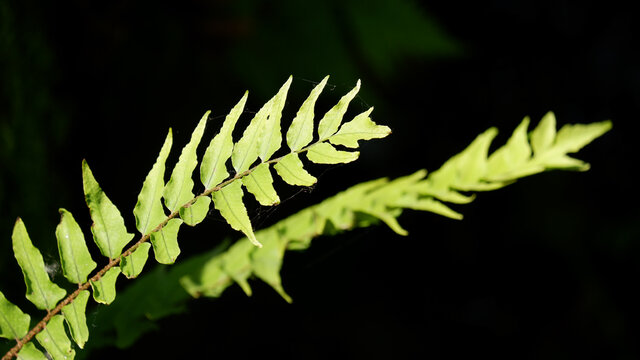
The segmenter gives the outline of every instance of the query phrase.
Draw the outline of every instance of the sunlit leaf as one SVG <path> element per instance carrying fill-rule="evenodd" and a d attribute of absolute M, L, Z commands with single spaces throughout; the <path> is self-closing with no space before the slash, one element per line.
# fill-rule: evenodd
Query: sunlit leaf
<path fill-rule="evenodd" d="M 280 199 L 273 187 L 273 178 L 272 178 L 268 163 L 263 163 L 258 166 L 249 174 L 242 179 L 242 181 L 248 191 L 253 194 L 258 202 L 262 205 L 267 206 L 271 206 L 279 203 Z"/>
<path fill-rule="evenodd" d="M 318 130 L 319 139 L 322 140 L 326 139 L 335 134 L 340 126 L 343 117 L 347 110 L 349 104 L 359 91 L 361 83 L 359 79 L 355 87 L 350 92 L 343 96 L 337 104 L 326 113 L 319 123 Z"/>
<path fill-rule="evenodd" d="M 127 256 L 122 258 L 120 266 L 123 274 L 129 279 L 137 277 L 141 272 L 148 258 L 149 249 L 151 248 L 151 244 L 145 242 L 140 244 L 134 252 Z"/>
<path fill-rule="evenodd" d="M 290 153 L 282 158 L 274 167 L 274 168 L 282 179 L 290 185 L 310 186 L 316 183 L 317 179 L 311 175 L 304 169 L 301 161 L 296 153 Z"/>
<path fill-rule="evenodd" d="M 22 312 L 19 307 L 8 301 L 2 292 L 0 292 L 0 337 L 11 339 L 19 339 L 26 335 L 29 329 L 30 320 L 30 316 Z"/>
<path fill-rule="evenodd" d="M 117 258 L 121 253 L 124 246 L 132 239 L 134 235 L 127 232 L 124 221 L 117 207 L 113 204 L 102 190 L 93 175 L 86 161 L 84 159 L 82 164 L 83 174 L 83 184 L 86 202 L 89 207 L 93 224 L 91 228 L 94 239 L 102 254 L 112 259 Z"/>
<path fill-rule="evenodd" d="M 260 247 L 261 245 L 256 239 L 247 212 L 246 208 L 242 200 L 243 195 L 242 184 L 241 180 L 238 180 L 224 187 L 219 191 L 213 193 L 213 201 L 216 208 L 233 229 L 243 232 L 252 242 L 256 246 Z"/>
<path fill-rule="evenodd" d="M 62 308 L 62 313 L 69 327 L 71 335 L 74 340 L 80 348 L 83 348 L 89 337 L 89 331 L 87 326 L 86 313 L 86 307 L 90 294 L 88 290 L 83 290 L 77 296 L 74 301 Z"/>
<path fill-rule="evenodd" d="M 211 141 L 204 154 L 200 168 L 200 177 L 203 184 L 206 189 L 210 189 L 218 184 L 229 176 L 226 166 L 226 162 L 231 156 L 233 149 L 232 132 L 239 118 L 243 111 L 248 95 L 246 91 L 244 95 L 241 99 L 232 109 L 226 117 L 221 129 Z"/>
<path fill-rule="evenodd" d="M 161 230 L 151 233 L 150 240 L 154 249 L 155 259 L 162 264 L 173 264 L 180 253 L 180 249 L 177 242 L 177 236 L 180 226 L 184 222 L 180 219 L 175 218 L 170 220 Z"/>
<path fill-rule="evenodd" d="M 60 360 L 73 359 L 75 355 L 75 351 L 71 348 L 71 342 L 65 332 L 63 321 L 64 321 L 63 315 L 55 315 L 48 323 L 44 329 L 36 335 L 36 338 L 40 344 L 44 347 L 49 355 L 55 360 Z"/>
<path fill-rule="evenodd" d="M 115 299 L 116 295 L 116 291 L 115 286 L 117 278 L 121 271 L 120 267 L 115 266 L 108 270 L 99 280 L 95 281 L 91 281 L 91 285 L 93 289 L 93 297 L 95 301 L 100 303 L 107 304 L 112 303 Z"/>
<path fill-rule="evenodd" d="M 136 220 L 136 227 L 144 236 L 150 232 L 159 224 L 163 221 L 166 216 L 161 201 L 164 189 L 164 185 L 165 163 L 172 145 L 172 132 L 170 128 L 167 136 L 154 165 L 146 177 L 141 190 L 138 196 L 138 200 L 133 212 Z"/>
<path fill-rule="evenodd" d="M 97 265 L 93 260 L 88 250 L 82 230 L 73 217 L 71 213 L 64 209 L 60 209 L 61 219 L 59 224 L 56 229 L 56 235 L 63 273 L 66 278 L 71 282 L 80 284 L 86 282 L 88 276 Z"/>
<path fill-rule="evenodd" d="M 378 125 L 370 119 L 369 115 L 373 110 L 373 106 L 366 111 L 358 115 L 352 120 L 342 125 L 337 133 L 328 138 L 330 142 L 335 145 L 341 145 L 352 148 L 359 148 L 359 140 L 368 140 L 376 138 L 383 138 L 392 133 L 390 127 Z"/>
<path fill-rule="evenodd" d="M 211 198 L 204 196 L 200 196 L 193 204 L 187 207 L 182 207 L 180 210 L 180 217 L 186 224 L 190 226 L 194 226 L 202 222 L 208 213 L 210 208 Z"/>
<path fill-rule="evenodd" d="M 308 144 L 313 140 L 314 118 L 314 112 L 315 104 L 320 94 L 324 88 L 328 80 L 329 76 L 326 76 L 312 91 L 308 98 L 303 103 L 288 130 L 286 135 L 288 147 L 293 151 L 298 151 Z"/>
<path fill-rule="evenodd" d="M 42 255 L 38 249 L 34 247 L 30 239 L 25 226 L 19 217 L 14 226 L 12 237 L 14 255 L 23 273 L 27 290 L 26 291 L 26 298 L 33 303 L 38 309 L 47 310 L 53 309 L 59 301 L 66 295 L 66 291 L 55 284 L 51 281 L 45 267 Z"/>
<path fill-rule="evenodd" d="M 179 207 L 191 200 L 194 197 L 192 192 L 194 184 L 192 177 L 193 171 L 198 164 L 196 151 L 202 137 L 210 111 L 207 111 L 203 116 L 192 134 L 189 143 L 183 148 L 178 161 L 173 170 L 169 181 L 165 186 L 163 194 L 165 206 L 172 212 L 177 211 Z"/>

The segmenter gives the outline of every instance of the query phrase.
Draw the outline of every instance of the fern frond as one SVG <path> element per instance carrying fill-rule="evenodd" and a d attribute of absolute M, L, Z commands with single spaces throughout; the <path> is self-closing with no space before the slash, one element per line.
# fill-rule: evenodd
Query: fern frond
<path fill-rule="evenodd" d="M 238 283 L 247 295 L 252 295 L 247 280 L 252 274 L 270 285 L 290 303 L 291 299 L 284 291 L 279 274 L 285 250 L 298 250 L 307 248 L 313 238 L 333 229 L 344 231 L 358 227 L 371 225 L 372 218 L 384 223 L 401 236 L 409 233 L 398 224 L 397 218 L 406 209 L 430 212 L 454 219 L 462 219 L 462 215 L 443 203 L 466 204 L 475 199 L 474 195 L 462 195 L 459 191 L 484 191 L 497 189 L 513 182 L 522 177 L 532 175 L 549 169 L 586 170 L 587 166 L 579 160 L 565 161 L 557 160 L 568 158 L 567 154 L 578 150 L 610 129 L 612 124 L 608 121 L 586 125 L 565 125 L 556 135 L 553 113 L 548 113 L 536 129 L 527 136 L 528 117 L 518 126 L 506 144 L 489 155 L 488 150 L 498 130 L 490 129 L 480 135 L 464 150 L 450 159 L 439 169 L 428 176 L 425 169 L 395 180 L 379 179 L 357 185 L 335 196 L 279 222 L 273 226 L 255 233 L 256 238 L 264 245 L 263 250 L 257 250 L 251 246 L 246 238 L 238 241 L 225 252 L 210 258 L 202 267 L 210 270 L 206 272 L 195 271 L 182 277 L 180 281 L 185 290 L 194 297 L 205 296 L 217 297 L 234 282 Z M 553 131 L 549 130 L 550 119 L 553 119 Z M 363 218 L 363 213 L 370 217 Z M 529 143 L 528 136 L 534 145 Z M 532 145 L 535 151 L 529 150 Z"/>
<path fill-rule="evenodd" d="M 355 228 L 371 226 L 381 222 L 386 223 L 393 230 L 402 234 L 407 234 L 397 220 L 404 210 L 426 211 L 455 219 L 461 219 L 462 215 L 444 203 L 458 205 L 467 204 L 475 199 L 475 194 L 461 194 L 455 185 L 462 179 L 470 179 L 464 167 L 455 167 L 461 171 L 449 178 L 449 185 L 445 184 L 437 171 L 429 174 L 424 170 L 393 180 L 383 178 L 356 185 L 318 204 L 305 209 L 265 229 L 255 232 L 255 236 L 263 245 L 262 249 L 256 248 L 246 237 L 229 246 L 222 245 L 208 253 L 189 258 L 172 267 L 155 269 L 120 294 L 120 302 L 99 312 L 97 322 L 101 325 L 95 331 L 100 333 L 103 343 L 89 342 L 92 347 L 100 347 L 115 343 L 121 347 L 128 346 L 144 333 L 154 328 L 155 320 L 182 310 L 190 295 L 194 297 L 218 297 L 230 286 L 236 282 L 249 297 L 253 294 L 249 281 L 253 276 L 270 284 L 287 302 L 292 300 L 284 290 L 279 273 L 286 250 L 301 250 L 309 247 L 313 239 L 321 235 L 330 235 L 337 231 L 347 231 Z M 489 174 L 511 173 L 524 174 L 516 168 L 528 168 L 533 158 L 522 156 L 523 140 L 531 139 L 531 146 L 536 150 L 535 139 L 541 133 L 535 130 L 527 136 L 526 119 L 516 130 L 505 146 L 488 156 L 486 135 L 480 135 L 481 142 L 475 141 L 465 150 L 451 159 L 472 158 L 484 163 L 492 158 L 513 159 L 501 171 L 491 170 L 492 166 L 471 166 L 468 171 L 476 172 L 479 167 L 487 171 L 476 179 L 484 185 L 478 187 L 485 189 L 515 181 L 515 175 L 504 176 L 496 183 L 484 178 Z M 611 126 L 608 121 L 594 124 L 581 126 L 592 140 L 606 131 Z M 439 170 L 441 174 L 456 163 L 450 160 Z M 125 319 L 135 318 L 135 326 L 123 326 Z M 555 136 L 546 141 L 547 148 L 553 147 L 556 142 Z M 536 129 L 548 127 L 548 120 L 543 120 Z M 462 186 L 471 186 L 467 181 Z M 546 169 L 538 167 L 540 173 Z M 136 304 L 145 303 L 143 307 Z"/>
<path fill-rule="evenodd" d="M 31 331 L 24 331 L 24 322 L 29 318 L 2 296 L 0 300 L 1 336 L 16 339 L 18 344 L 2 358 L 7 359 L 26 352 L 38 351 L 29 343 L 34 336 L 53 358 L 71 358 L 75 355 L 63 325 L 65 319 L 74 340 L 81 349 L 88 339 L 85 312 L 90 286 L 96 303 L 110 304 L 116 299 L 116 282 L 121 272 L 128 278 L 136 278 L 143 269 L 152 247 L 158 263 L 173 264 L 179 255 L 178 232 L 183 222 L 193 227 L 205 219 L 212 203 L 231 227 L 244 233 L 254 246 L 262 246 L 255 236 L 243 201 L 244 189 L 249 190 L 263 206 L 279 204 L 279 198 L 273 184 L 270 165 L 287 183 L 306 186 L 312 185 L 317 180 L 305 170 L 299 154 L 307 152 L 309 161 L 320 163 L 350 162 L 357 158 L 357 153 L 344 153 L 328 144 L 336 133 L 340 133 L 340 125 L 350 102 L 360 88 L 360 82 L 320 120 L 318 139 L 312 144 L 314 105 L 324 85 L 316 87 L 300 109 L 287 134 L 291 134 L 290 152 L 274 158 L 282 143 L 281 115 L 292 80 L 290 76 L 277 94 L 264 105 L 245 129 L 241 138 L 234 144 L 232 133 L 243 111 L 247 98 L 247 92 L 226 118 L 219 133 L 213 137 L 200 163 L 197 151 L 204 134 L 210 112 L 204 114 L 181 153 L 168 182 L 164 183 L 165 166 L 173 141 L 170 129 L 155 163 L 145 179 L 133 212 L 141 238 L 131 245 L 134 234 L 128 232 L 120 211 L 107 196 L 98 183 L 86 161 L 82 161 L 83 189 L 93 223 L 91 229 L 94 240 L 102 255 L 108 258 L 108 264 L 89 278 L 97 263 L 90 256 L 82 231 L 69 211 L 61 209 L 61 221 L 56 233 L 65 278 L 79 287 L 62 301 L 67 292 L 50 280 L 40 253 L 31 243 L 24 225 L 19 218 L 13 233 L 14 252 L 25 277 L 28 299 L 41 309 L 49 312 Z M 199 163 L 201 184 L 205 187 L 198 195 L 194 194 L 193 173 Z M 377 126 L 379 138 L 391 133 L 387 127 Z M 231 176 L 227 165 L 230 158 L 233 169 Z M 268 248 L 264 254 L 271 254 L 274 249 Z"/>

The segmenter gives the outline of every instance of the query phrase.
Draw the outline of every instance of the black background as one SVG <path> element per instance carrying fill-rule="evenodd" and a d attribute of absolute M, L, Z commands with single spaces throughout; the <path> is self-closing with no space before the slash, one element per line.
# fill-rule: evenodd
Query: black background
<path fill-rule="evenodd" d="M 637 207 L 635 134 L 640 102 L 640 56 L 635 12 L 621 4 L 554 1 L 493 1 L 480 3 L 383 1 L 270 2 L 192 1 L 165 3 L 115 1 L 101 4 L 79 1 L 47 4 L 2 0 L 2 22 L 1 183 L 0 287 L 7 297 L 32 313 L 33 306 L 19 302 L 25 289 L 11 256 L 10 235 L 15 217 L 21 216 L 48 263 L 56 260 L 54 232 L 59 206 L 72 211 L 83 227 L 91 224 L 82 197 L 80 162 L 86 157 L 104 190 L 123 213 L 131 230 L 134 226 L 131 212 L 143 178 L 152 164 L 168 127 L 173 127 L 175 144 L 184 144 L 204 110 L 213 109 L 212 128 L 248 88 L 250 92 L 247 112 L 256 111 L 292 73 L 294 79 L 284 116 L 290 119 L 315 82 L 332 75 L 317 112 L 325 111 L 361 78 L 364 86 L 349 115 L 375 105 L 374 120 L 393 129 L 392 137 L 363 145 L 361 160 L 352 165 L 312 168 L 320 180 L 312 191 L 281 190 L 287 200 L 273 212 L 248 203 L 256 228 L 263 227 L 358 182 L 384 176 L 397 177 L 422 168 L 433 170 L 491 125 L 502 130 L 495 143 L 502 144 L 524 116 L 531 115 L 534 125 L 549 110 L 555 111 L 559 124 L 613 120 L 614 129 L 576 156 L 591 163 L 592 169 L 585 173 L 552 172 L 528 178 L 500 191 L 482 194 L 473 203 L 455 208 L 466 215 L 462 223 L 425 213 L 405 213 L 399 220 L 411 235 L 402 238 L 383 226 L 317 239 L 308 251 L 286 254 L 282 273 L 284 287 L 294 300 L 291 306 L 260 281 L 253 281 L 254 295 L 249 299 L 235 285 L 216 300 L 192 300 L 187 313 L 159 321 L 160 330 L 146 335 L 129 350 L 104 349 L 89 358 L 149 356 L 188 358 L 246 357 L 321 358 L 340 354 L 358 358 L 457 358 L 471 355 L 504 358 L 636 358 L 640 356 L 637 281 L 640 270 L 640 227 Z M 238 237 L 212 211 L 203 227 L 183 232 L 181 245 L 185 257 L 209 249 L 226 237 Z M 387 11 L 408 2 L 412 11 Z M 416 18 L 429 25 L 412 28 Z"/>

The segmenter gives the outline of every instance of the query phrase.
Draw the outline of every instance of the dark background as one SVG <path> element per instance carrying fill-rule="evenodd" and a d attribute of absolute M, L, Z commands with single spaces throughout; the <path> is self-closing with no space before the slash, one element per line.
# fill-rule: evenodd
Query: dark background
<path fill-rule="evenodd" d="M 640 265 L 640 228 L 635 174 L 637 115 L 640 110 L 640 60 L 637 13 L 615 2 L 578 4 L 566 1 L 492 1 L 479 3 L 394 1 L 189 1 L 168 3 L 116 1 L 98 4 L 82 1 L 42 3 L 32 0 L 0 0 L 0 288 L 8 298 L 34 314 L 33 306 L 23 301 L 24 285 L 11 253 L 10 236 L 15 217 L 23 217 L 35 245 L 42 249 L 47 263 L 56 262 L 54 231 L 60 206 L 70 210 L 86 230 L 91 222 L 83 202 L 80 163 L 86 157 L 103 189 L 124 214 L 129 228 L 134 229 L 132 210 L 144 176 L 153 163 L 168 127 L 173 127 L 176 147 L 186 143 L 199 117 L 210 108 L 214 129 L 247 88 L 251 91 L 246 112 L 256 111 L 291 74 L 294 78 L 284 116 L 289 120 L 317 81 L 332 74 L 317 111 L 325 111 L 362 78 L 363 89 L 351 107 L 350 115 L 374 105 L 374 120 L 393 129 L 392 137 L 367 143 L 357 164 L 313 168 L 320 181 L 312 191 L 283 190 L 282 199 L 294 195 L 271 213 L 249 203 L 255 227 L 259 229 L 362 180 L 405 175 L 421 168 L 433 170 L 491 125 L 502 130 L 495 144 L 502 144 L 524 116 L 531 115 L 534 125 L 549 109 L 555 111 L 559 124 L 613 120 L 614 129 L 576 156 L 593 164 L 587 173 L 552 172 L 528 178 L 503 190 L 479 195 L 473 203 L 455 208 L 466 215 L 462 223 L 425 213 L 405 213 L 399 220 L 411 234 L 403 239 L 383 226 L 317 239 L 306 252 L 287 254 L 282 272 L 284 287 L 295 301 L 290 306 L 264 284 L 254 280 L 254 297 L 248 298 L 234 285 L 217 300 L 192 300 L 186 313 L 159 321 L 159 331 L 147 334 L 129 350 L 104 349 L 89 358 L 148 356 L 166 357 L 240 357 L 325 358 L 339 354 L 357 358 L 457 358 L 470 355 L 503 358 L 639 358 L 640 322 L 636 291 Z M 226 237 L 239 237 L 213 211 L 202 226 L 182 232 L 181 245 L 185 257 L 210 249 Z"/>

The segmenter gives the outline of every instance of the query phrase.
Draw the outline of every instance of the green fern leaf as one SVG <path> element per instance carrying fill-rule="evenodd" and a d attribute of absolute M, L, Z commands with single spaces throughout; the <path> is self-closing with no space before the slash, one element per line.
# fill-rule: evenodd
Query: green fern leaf
<path fill-rule="evenodd" d="M 461 220 L 463 217 L 463 215 L 451 209 L 441 202 L 437 201 L 432 198 L 420 199 L 412 196 L 408 196 L 399 199 L 394 205 L 398 207 L 412 209 L 412 210 L 427 211 L 457 220 Z"/>
<path fill-rule="evenodd" d="M 281 241 L 276 231 L 262 232 L 263 248 L 258 251 L 251 252 L 251 258 L 255 275 L 260 278 L 274 288 L 287 302 L 291 303 L 292 299 L 284 290 L 281 283 L 281 279 L 279 274 L 282 263 L 282 258 L 286 248 L 286 241 Z"/>
<path fill-rule="evenodd" d="M 289 153 L 282 158 L 274 167 L 274 168 L 282 179 L 286 182 L 291 185 L 306 186 L 310 186 L 316 183 L 317 179 L 308 173 L 303 167 L 303 165 L 297 153 Z"/>
<path fill-rule="evenodd" d="M 39 250 L 33 246 L 24 224 L 19 217 L 15 224 L 12 237 L 14 255 L 23 273 L 27 290 L 26 295 L 27 299 L 33 303 L 38 309 L 47 310 L 53 309 L 58 301 L 66 295 L 66 291 L 55 284 L 50 280 L 46 270 L 42 256 Z"/>
<path fill-rule="evenodd" d="M 2 292 L 0 292 L 0 337 L 11 339 L 20 339 L 28 333 L 30 321 L 30 316 L 22 312 L 19 307 L 8 301 Z"/>
<path fill-rule="evenodd" d="M 116 206 L 113 204 L 102 190 L 94 177 L 86 161 L 84 159 L 82 163 L 83 175 L 83 185 L 86 202 L 89 208 L 93 224 L 91 228 L 94 239 L 100 250 L 103 255 L 111 259 L 117 258 L 121 253 L 124 246 L 133 238 L 134 234 L 128 233 L 124 224 L 124 220 Z"/>
<path fill-rule="evenodd" d="M 138 196 L 138 200 L 133 211 L 136 221 L 136 227 L 142 235 L 146 235 L 165 219 L 166 216 L 161 201 L 165 184 L 164 183 L 165 163 L 170 151 L 172 144 L 172 132 L 170 128 L 156 161 L 145 179 L 141 190 Z"/>
<path fill-rule="evenodd" d="M 186 224 L 190 226 L 194 226 L 202 222 L 208 213 L 210 208 L 211 200 L 208 196 L 200 196 L 194 203 L 188 206 L 182 207 L 180 210 L 180 217 L 184 222 Z"/>
<path fill-rule="evenodd" d="M 150 238 L 154 251 L 156 261 L 162 264 L 173 264 L 180 253 L 180 250 L 177 241 L 177 236 L 180 225 L 183 223 L 183 220 L 173 218 L 160 230 L 151 234 Z"/>
<path fill-rule="evenodd" d="M 258 143 L 259 139 L 263 135 L 264 125 L 273 107 L 273 99 L 263 105 L 260 110 L 256 113 L 254 117 L 244 131 L 242 136 L 239 141 L 235 144 L 231 157 L 233 166 L 237 174 L 247 171 L 259 156 L 258 152 L 259 148 Z"/>
<path fill-rule="evenodd" d="M 37 349 L 33 343 L 29 342 L 24 345 L 17 355 L 17 359 L 22 360 L 49 360 L 41 351 Z"/>
<path fill-rule="evenodd" d="M 291 75 L 275 96 L 271 99 L 272 105 L 269 115 L 264 124 L 264 128 L 261 135 L 258 140 L 259 152 L 259 156 L 262 161 L 266 161 L 270 159 L 273 154 L 281 147 L 282 139 L 280 121 L 282 112 L 290 85 L 292 81 Z"/>
<path fill-rule="evenodd" d="M 531 140 L 531 144 L 533 151 L 537 156 L 543 153 L 549 149 L 552 145 L 556 137 L 556 120 L 555 116 L 553 112 L 548 112 L 541 120 L 537 127 L 531 132 L 530 136 Z"/>
<path fill-rule="evenodd" d="M 376 138 L 383 138 L 392 133 L 390 127 L 378 125 L 370 119 L 369 115 L 373 110 L 373 106 L 370 109 L 358 115 L 352 120 L 342 125 L 337 133 L 328 138 L 330 142 L 335 145 L 341 145 L 352 148 L 359 148 L 359 140 L 368 140 Z"/>
<path fill-rule="evenodd" d="M 163 195 L 165 205 L 172 213 L 180 209 L 178 208 L 194 198 L 192 191 L 194 184 L 192 178 L 192 174 L 198 163 L 196 151 L 202 137 L 210 111 L 207 111 L 203 116 L 192 134 L 189 143 L 183 148 L 178 161 L 173 170 L 169 181 L 165 186 Z"/>
<path fill-rule="evenodd" d="M 263 163 L 258 166 L 249 174 L 243 177 L 242 181 L 248 191 L 253 194 L 259 203 L 264 206 L 272 206 L 280 203 L 280 199 L 273 186 L 273 179 L 269 168 L 270 164 L 268 163 Z"/>
<path fill-rule="evenodd" d="M 356 160 L 359 156 L 359 152 L 350 152 L 338 150 L 330 144 L 326 143 L 318 143 L 309 147 L 307 154 L 307 158 L 314 163 L 323 164 L 331 164 L 348 163 Z"/>
<path fill-rule="evenodd" d="M 343 117 L 347 110 L 349 104 L 359 91 L 361 83 L 358 79 L 356 86 L 350 92 L 343 96 L 337 104 L 326 113 L 319 123 L 318 128 L 318 133 L 320 141 L 327 139 L 338 131 Z"/>
<path fill-rule="evenodd" d="M 241 180 L 233 182 L 213 194 L 213 201 L 216 208 L 233 229 L 243 232 L 251 241 L 256 246 L 261 247 L 262 245 L 256 240 L 245 205 L 242 201 L 243 193 Z"/>
<path fill-rule="evenodd" d="M 193 297 L 207 296 L 208 297 L 218 297 L 228 286 L 232 284 L 231 278 L 222 270 L 222 259 L 216 256 L 215 260 L 207 261 L 202 267 L 198 268 L 197 274 L 192 273 L 181 277 L 179 281 L 182 287 Z M 255 249 L 255 246 L 251 247 Z"/>
<path fill-rule="evenodd" d="M 86 282 L 89 274 L 94 270 L 97 265 L 92 259 L 87 247 L 84 236 L 80 227 L 75 220 L 71 213 L 64 209 L 60 209 L 61 219 L 59 224 L 56 229 L 56 234 L 62 269 L 64 275 L 70 282 L 80 284 Z"/>
<path fill-rule="evenodd" d="M 527 131 L 530 120 L 527 116 L 514 131 L 512 135 L 505 145 L 496 150 L 488 159 L 486 174 L 484 178 L 491 181 L 499 181 L 517 178 L 540 172 L 545 169 L 539 166 L 528 166 L 526 165 L 530 160 L 532 153 L 527 137 Z"/>
<path fill-rule="evenodd" d="M 86 321 L 86 308 L 90 293 L 86 290 L 82 290 L 77 296 L 74 301 L 62 308 L 62 313 L 70 330 L 71 336 L 80 348 L 84 348 L 84 344 L 88 341 L 89 336 L 89 332 Z"/>
<path fill-rule="evenodd" d="M 108 305 L 114 301 L 116 296 L 116 291 L 115 286 L 118 275 L 121 273 L 121 268 L 116 266 L 109 269 L 99 280 L 95 281 L 91 280 L 91 285 L 93 289 L 93 297 L 96 302 Z"/>
<path fill-rule="evenodd" d="M 73 359 L 75 356 L 75 352 L 71 346 L 71 342 L 66 335 L 63 322 L 63 316 L 59 315 L 54 315 L 43 330 L 35 336 L 40 344 L 44 347 L 49 355 L 55 360 Z"/>
<path fill-rule="evenodd" d="M 303 103 L 288 130 L 286 136 L 288 145 L 292 152 L 299 151 L 313 140 L 314 121 L 314 112 L 315 104 L 320 94 L 324 88 L 328 80 L 329 76 L 326 76 L 319 84 L 314 87 L 309 96 Z"/>
<path fill-rule="evenodd" d="M 256 247 L 248 241 L 243 241 L 238 244 L 238 246 L 234 246 L 227 251 L 223 257 L 221 263 L 221 269 L 239 285 L 248 296 L 252 296 L 252 291 L 247 280 L 251 274 L 251 260 L 249 257 L 250 252 Z"/>
<path fill-rule="evenodd" d="M 219 133 L 211 141 L 203 157 L 200 169 L 201 180 L 206 190 L 208 190 L 218 184 L 229 176 L 225 163 L 231 156 L 233 148 L 232 132 L 239 118 L 242 113 L 249 93 L 245 92 L 244 96 L 233 108 L 227 116 Z"/>
<path fill-rule="evenodd" d="M 141 243 L 135 251 L 129 255 L 122 258 L 120 266 L 123 274 L 129 279 L 137 277 L 141 272 L 148 258 L 149 250 L 152 245 L 147 242 Z"/>

